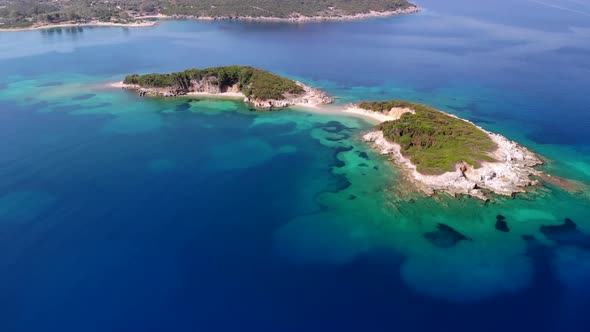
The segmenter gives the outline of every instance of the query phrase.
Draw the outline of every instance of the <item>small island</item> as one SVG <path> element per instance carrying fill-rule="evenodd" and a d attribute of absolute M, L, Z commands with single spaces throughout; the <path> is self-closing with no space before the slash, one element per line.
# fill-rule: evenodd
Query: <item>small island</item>
<path fill-rule="evenodd" d="M 421 9 L 406 0 L 334 0 L 329 2 L 313 0 L 227 0 L 223 1 L 203 0 L 69 0 L 0 0 L 0 30 L 10 31 L 75 26 L 109 26 L 144 27 L 156 24 L 153 19 L 243 20 L 291 22 L 351 20 L 416 13 Z"/>
<path fill-rule="evenodd" d="M 542 180 L 570 191 L 580 191 L 575 182 L 546 174 L 534 167 L 544 163 L 540 157 L 526 148 L 501 135 L 489 132 L 471 122 L 422 104 L 398 100 L 374 102 L 364 102 L 341 109 L 340 112 L 372 119 L 379 123 L 374 130 L 363 135 L 364 140 L 373 144 L 382 154 L 390 157 L 402 170 L 404 175 L 418 190 L 430 196 L 440 191 L 455 196 L 465 195 L 488 201 L 491 193 L 511 197 L 518 193 L 526 192 L 528 187 L 535 186 Z M 298 105 L 334 114 L 334 110 L 324 109 L 319 106 L 333 103 L 335 99 L 323 91 L 254 67 L 244 66 L 227 66 L 201 69 L 193 69 L 167 74 L 128 75 L 122 82 L 114 83 L 114 87 L 133 90 L 140 96 L 178 97 L 183 96 L 201 96 L 231 98 L 239 98 L 259 109 L 277 109 Z"/>
<path fill-rule="evenodd" d="M 525 188 L 540 183 L 533 177 L 543 177 L 543 173 L 533 167 L 544 163 L 539 156 L 520 145 L 500 135 L 489 132 L 468 121 L 425 105 L 397 100 L 379 102 L 364 102 L 348 108 L 346 112 L 369 115 L 375 115 L 375 119 L 386 120 L 378 125 L 375 130 L 364 135 L 364 140 L 372 143 L 385 155 L 390 156 L 393 161 L 404 170 L 409 180 L 425 193 L 431 195 L 437 192 L 444 192 L 454 196 L 465 195 L 488 201 L 490 192 L 500 195 L 509 196 L 526 191 Z"/>
<path fill-rule="evenodd" d="M 205 96 L 215 96 L 241 98 L 247 103 L 258 109 L 277 109 L 297 105 L 311 107 L 332 103 L 334 99 L 321 90 L 307 86 L 302 83 L 276 75 L 267 71 L 247 66 L 225 66 L 200 69 L 191 69 L 180 72 L 161 74 L 156 73 L 143 75 L 134 74 L 126 76 L 124 81 L 114 84 L 115 87 L 134 90 L 141 96 L 154 96 L 171 97 L 200 95 Z"/>

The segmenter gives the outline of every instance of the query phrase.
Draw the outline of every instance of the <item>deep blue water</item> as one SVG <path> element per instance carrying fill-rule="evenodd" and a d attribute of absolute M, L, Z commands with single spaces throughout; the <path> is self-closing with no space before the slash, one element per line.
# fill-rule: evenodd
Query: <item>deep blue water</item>
<path fill-rule="evenodd" d="M 399 185 L 391 166 L 355 137 L 372 126 L 359 120 L 292 110 L 269 114 L 256 114 L 238 101 L 144 99 L 103 86 L 133 72 L 160 72 L 218 65 L 243 64 L 261 67 L 322 87 L 339 98 L 338 104 L 362 100 L 399 98 L 425 102 L 462 116 L 529 146 L 550 159 L 544 170 L 590 184 L 590 4 L 580 1 L 502 1 L 491 3 L 423 0 L 423 14 L 369 21 L 296 25 L 229 22 L 166 21 L 150 29 L 86 28 L 0 34 L 0 331 L 378 331 L 479 330 L 588 331 L 589 327 L 590 281 L 590 196 L 547 187 L 535 194 L 485 205 L 468 199 L 433 199 L 396 200 Z M 453 225 L 474 240 L 449 249 L 435 248 L 421 236 L 440 222 Z M 540 225 L 559 225 L 567 217 L 575 221 L 579 231 L 553 241 L 540 232 Z M 496 214 L 505 214 L 512 231 L 504 236 L 493 228 Z"/>

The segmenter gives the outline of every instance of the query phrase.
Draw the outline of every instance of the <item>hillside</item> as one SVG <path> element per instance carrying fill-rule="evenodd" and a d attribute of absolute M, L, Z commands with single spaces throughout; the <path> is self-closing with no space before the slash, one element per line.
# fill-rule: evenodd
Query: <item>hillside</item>
<path fill-rule="evenodd" d="M 19 28 L 69 22 L 82 23 L 92 21 L 120 23 L 130 23 L 143 16 L 160 14 L 179 17 L 206 17 L 230 19 L 241 18 L 267 18 L 284 19 L 295 16 L 310 17 L 330 17 L 334 18 L 372 12 L 378 12 L 383 13 L 414 8 L 412 4 L 405 0 L 224 0 L 0 0 L 0 28 Z"/>

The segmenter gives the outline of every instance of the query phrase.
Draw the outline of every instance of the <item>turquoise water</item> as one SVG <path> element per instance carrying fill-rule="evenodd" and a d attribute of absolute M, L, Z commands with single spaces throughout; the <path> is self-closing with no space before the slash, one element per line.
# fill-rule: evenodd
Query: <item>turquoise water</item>
<path fill-rule="evenodd" d="M 356 22 L 297 25 L 220 22 L 166 21 L 150 29 L 82 28 L 0 34 L 0 279 L 0 326 L 3 331 L 253 330 L 260 331 L 343 330 L 494 330 L 586 331 L 589 323 L 585 313 L 590 297 L 590 198 L 586 189 L 590 179 L 589 130 L 590 26 L 583 3 L 558 4 L 562 9 L 526 1 L 489 5 L 454 1 L 443 5 L 423 0 L 426 11 L 412 16 Z M 581 182 L 583 191 L 575 194 L 547 185 L 513 199 L 499 197 L 487 204 L 470 198 L 426 197 L 410 192 L 396 169 L 358 138 L 374 125 L 357 118 L 292 109 L 279 112 L 255 112 L 238 100 L 144 98 L 106 86 L 132 72 L 159 72 L 229 64 L 251 64 L 321 87 L 338 97 L 337 106 L 361 100 L 400 98 L 428 103 L 518 141 L 548 158 L 544 171 Z M 499 214 L 504 217 L 510 232 L 496 230 Z M 567 217 L 577 229 L 546 227 L 565 224 Z"/>

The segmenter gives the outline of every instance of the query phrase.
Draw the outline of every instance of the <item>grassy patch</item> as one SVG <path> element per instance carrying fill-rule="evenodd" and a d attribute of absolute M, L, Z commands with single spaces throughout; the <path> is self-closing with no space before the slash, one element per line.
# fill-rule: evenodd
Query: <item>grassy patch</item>
<path fill-rule="evenodd" d="M 387 111 L 394 107 L 409 108 L 414 110 L 416 114 L 406 113 L 399 120 L 384 122 L 380 126 L 385 138 L 400 145 L 402 154 L 406 157 L 411 159 L 412 163 L 416 165 L 418 171 L 424 174 L 439 174 L 455 170 L 455 165 L 462 162 L 478 167 L 482 161 L 495 161 L 489 154 L 497 148 L 496 144 L 490 139 L 488 135 L 474 125 L 425 105 L 415 103 L 393 100 L 395 101 L 360 103 L 359 108 L 380 112 Z"/>

